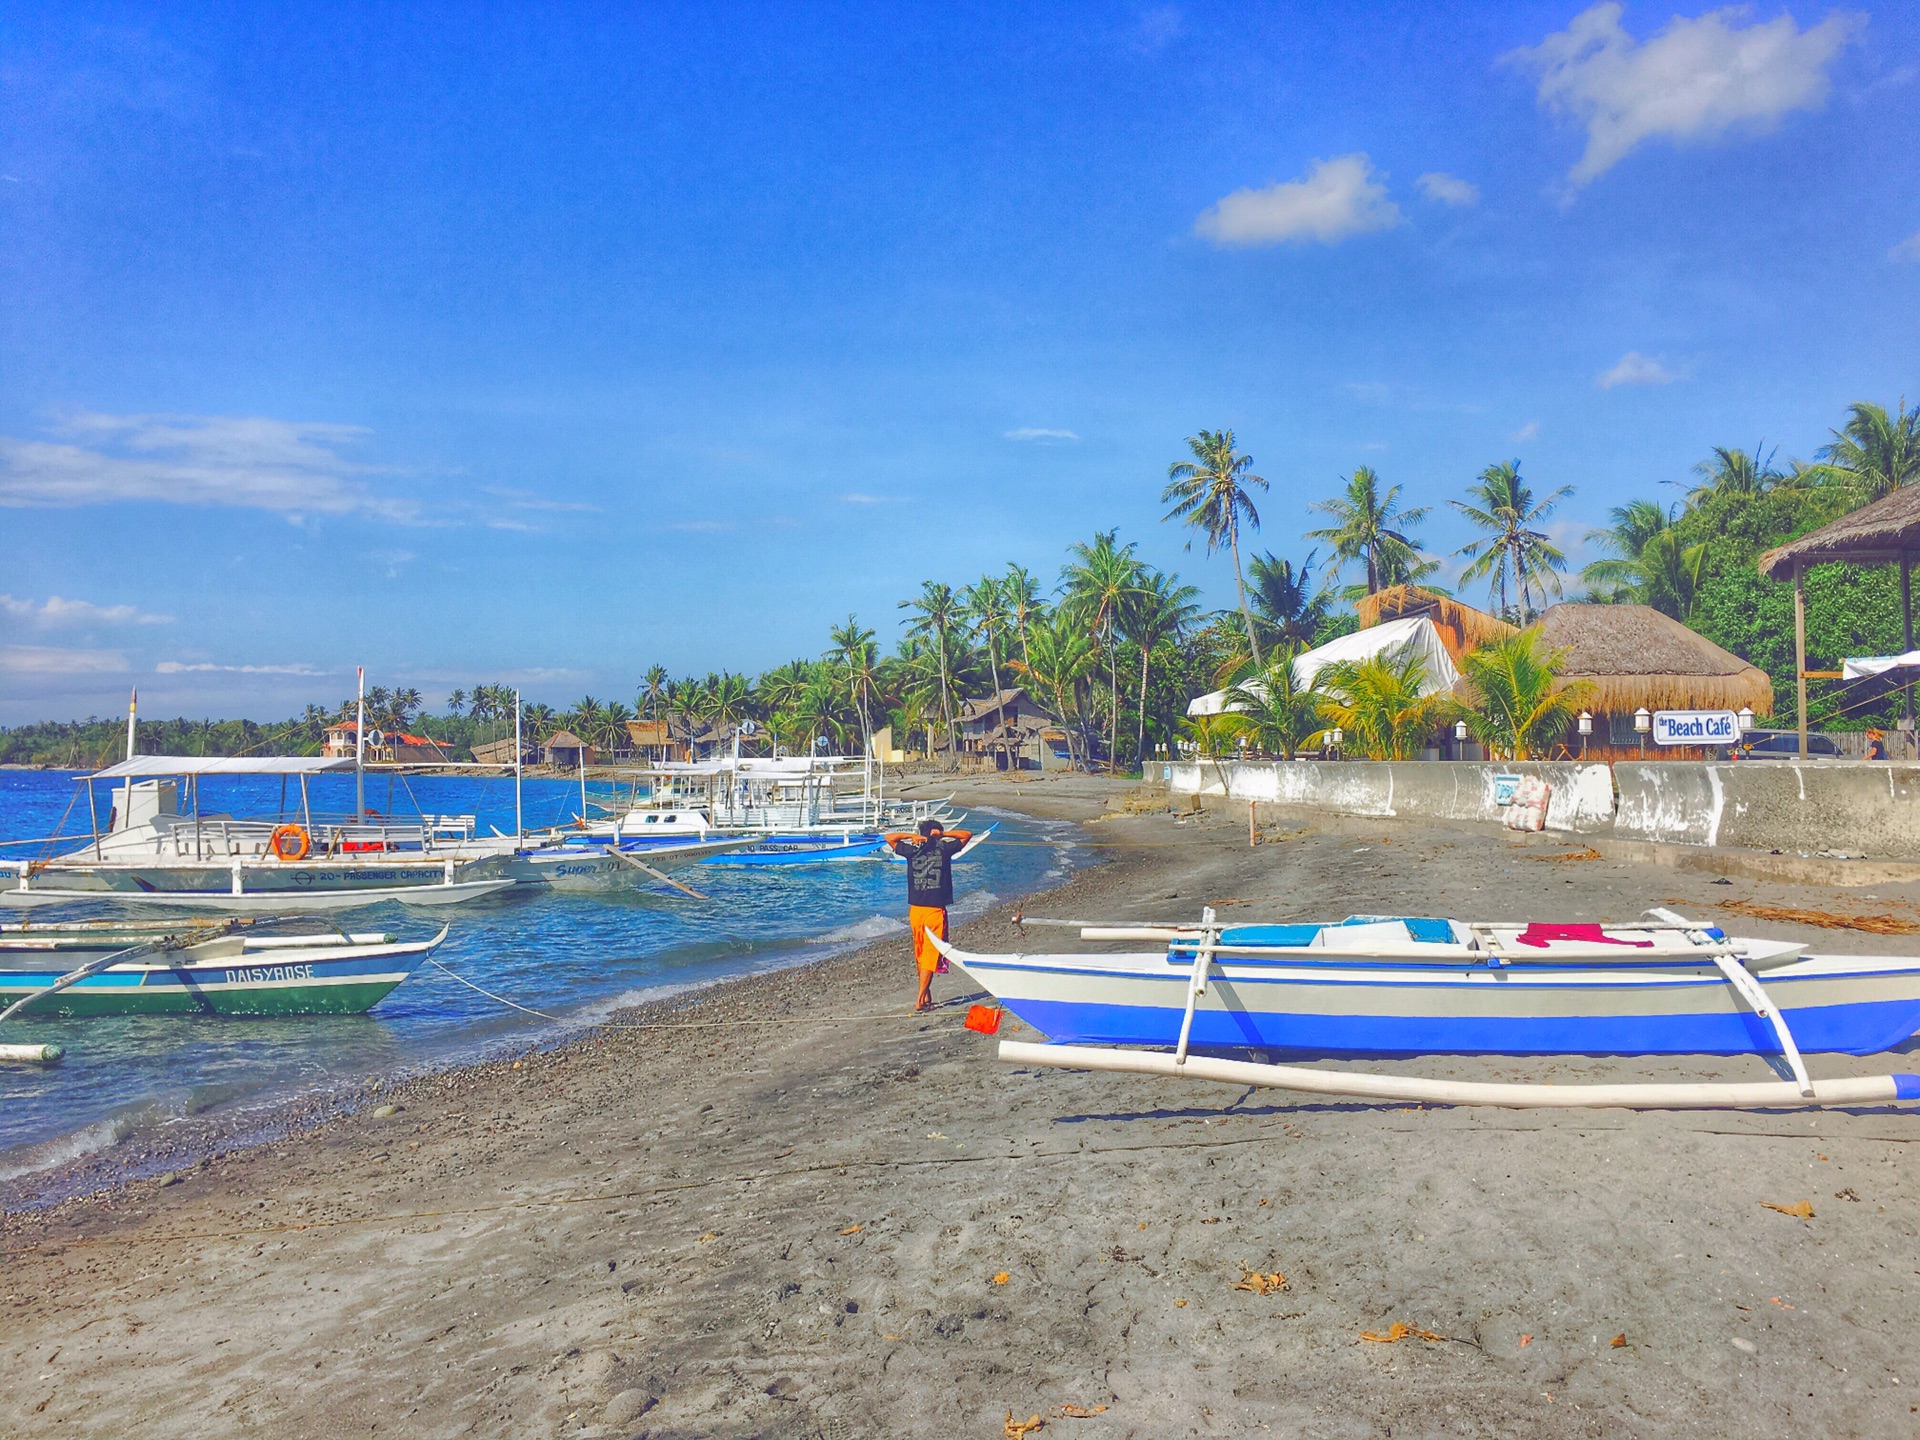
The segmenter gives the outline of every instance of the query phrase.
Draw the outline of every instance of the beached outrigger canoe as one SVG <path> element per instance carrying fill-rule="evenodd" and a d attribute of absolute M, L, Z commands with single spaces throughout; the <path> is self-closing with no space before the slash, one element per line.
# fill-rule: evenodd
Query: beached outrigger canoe
<path fill-rule="evenodd" d="M 1813 1082 L 1801 1053 L 1873 1054 L 1900 1046 L 1920 1028 L 1920 958 L 1804 954 L 1804 944 L 1738 938 L 1663 910 L 1636 924 L 1472 924 L 1440 919 L 1358 916 L 1336 924 L 1219 926 L 1210 909 L 1199 926 L 1085 927 L 1085 941 L 1158 941 L 1154 951 L 981 955 L 940 944 L 941 952 L 1053 1044 L 1002 1043 L 1002 1058 L 1035 1063 L 1192 1076 L 1386 1098 L 1505 1104 L 1758 1104 L 1920 1099 L 1920 1080 L 1910 1076 Z M 1281 1051 L 1304 1057 L 1389 1057 L 1435 1055 L 1753 1055 L 1779 1058 L 1794 1079 L 1755 1085 L 1635 1086 L 1514 1086 L 1413 1080 L 1213 1059 L 1197 1052 Z M 1171 1053 L 1118 1049 L 1127 1046 L 1171 1047 Z"/>
<path fill-rule="evenodd" d="M 420 967 L 446 938 L 446 927 L 428 940 L 402 941 L 385 932 L 264 933 L 248 921 L 188 922 L 81 922 L 69 925 L 9 925 L 0 930 L 0 1019 L 153 1014 L 286 1015 L 357 1014 L 369 1010 Z"/>

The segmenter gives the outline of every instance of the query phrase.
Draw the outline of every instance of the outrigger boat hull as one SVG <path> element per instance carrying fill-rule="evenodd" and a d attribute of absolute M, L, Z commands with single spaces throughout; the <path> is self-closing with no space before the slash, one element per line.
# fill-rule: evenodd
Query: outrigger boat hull
<path fill-rule="evenodd" d="M 511 887 L 516 881 L 498 877 L 447 882 L 436 865 L 430 878 L 403 885 L 372 883 L 337 889 L 252 884 L 257 876 L 274 872 L 249 870 L 241 890 L 194 889 L 179 885 L 180 871 L 171 872 L 172 885 L 85 888 L 29 884 L 0 891 L 0 902 L 23 907 L 98 902 L 230 913 L 253 913 L 267 907 L 284 914 L 347 910 L 391 901 L 416 907 L 461 904 Z M 227 876 L 228 871 L 208 871 L 208 880 Z"/>
<path fill-rule="evenodd" d="M 1308 1056 L 1776 1054 L 1780 1048 L 1773 1022 L 1746 1002 L 1711 960 L 1670 953 L 1636 960 L 1630 947 L 1619 958 L 1546 954 L 1521 964 L 1459 954 L 1462 947 L 1415 943 L 1389 956 L 1312 951 L 1304 944 L 1271 947 L 1271 953 L 1214 954 L 1205 990 L 1194 999 L 1188 1044 L 1194 1051 L 1274 1051 Z M 1195 953 L 1192 941 L 1154 953 L 979 955 L 942 947 L 951 960 L 1025 1022 L 1057 1044 L 1175 1047 L 1186 1019 Z M 1802 1052 L 1866 1055 L 1899 1047 L 1920 1029 L 1920 958 L 1824 955 L 1755 967 Z M 1792 953 L 1800 947 L 1734 940 L 1726 945 Z"/>

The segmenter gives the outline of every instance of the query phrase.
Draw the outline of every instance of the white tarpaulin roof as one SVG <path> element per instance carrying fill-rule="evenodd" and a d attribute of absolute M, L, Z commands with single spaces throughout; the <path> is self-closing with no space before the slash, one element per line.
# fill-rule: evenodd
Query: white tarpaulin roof
<path fill-rule="evenodd" d="M 95 773 L 93 779 L 190 776 L 205 775 L 310 774 L 353 770 L 354 762 L 351 758 L 238 756 L 234 757 L 193 757 L 155 755 L 136 756 Z"/>
<path fill-rule="evenodd" d="M 1851 658 L 1843 660 L 1843 678 L 1850 680 L 1866 679 L 1882 675 L 1894 670 L 1920 667 L 1920 649 L 1899 655 Z"/>
<path fill-rule="evenodd" d="M 1359 662 L 1381 655 L 1398 661 L 1409 654 L 1418 655 L 1424 663 L 1423 696 L 1451 690 L 1460 676 L 1435 626 L 1426 615 L 1390 621 L 1343 636 L 1297 656 L 1292 664 L 1296 683 L 1305 688 L 1327 664 L 1345 661 Z M 1209 716 L 1225 713 L 1227 690 L 1221 690 L 1197 697 L 1187 707 L 1188 716 Z M 1257 679 L 1244 688 L 1263 695 L 1264 688 Z"/>

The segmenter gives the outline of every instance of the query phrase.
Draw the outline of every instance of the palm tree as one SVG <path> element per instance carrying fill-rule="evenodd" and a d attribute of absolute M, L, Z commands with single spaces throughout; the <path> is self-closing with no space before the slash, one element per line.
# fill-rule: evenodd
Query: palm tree
<path fill-rule="evenodd" d="M 1342 728 L 1355 748 L 1376 759 L 1405 760 L 1424 747 L 1455 706 L 1445 694 L 1422 695 L 1426 675 L 1422 658 L 1411 653 L 1397 659 L 1379 655 L 1360 661 L 1339 661 L 1324 667 L 1316 678 L 1329 697 L 1323 704 L 1324 719 Z"/>
<path fill-rule="evenodd" d="M 1543 603 L 1548 592 L 1560 594 L 1560 584 L 1556 572 L 1565 568 L 1565 558 L 1538 526 L 1553 511 L 1560 499 L 1572 493 L 1572 486 L 1563 486 L 1537 503 L 1519 473 L 1519 460 L 1487 466 L 1469 493 L 1478 503 L 1455 501 L 1448 502 L 1486 533 L 1484 537 L 1461 548 L 1455 553 L 1476 559 L 1460 574 L 1463 582 L 1491 575 L 1503 617 L 1511 613 L 1508 607 L 1509 574 L 1518 600 L 1519 623 L 1524 627 L 1529 621 L 1529 593 L 1538 589 Z"/>
<path fill-rule="evenodd" d="M 589 694 L 581 698 L 563 718 L 567 727 L 580 739 L 590 744 L 597 743 L 596 739 L 603 727 L 605 712 L 602 702 Z"/>
<path fill-rule="evenodd" d="M 1547 749 L 1564 735 L 1592 691 L 1585 681 L 1557 689 L 1557 676 L 1568 652 L 1547 649 L 1537 631 L 1522 631 L 1479 646 L 1462 657 L 1462 668 L 1475 704 L 1463 717 L 1477 740 L 1499 757 L 1520 762 Z"/>
<path fill-rule="evenodd" d="M 869 750 L 872 730 L 869 704 L 876 694 L 877 678 L 875 633 L 860 626 L 856 616 L 850 613 L 846 622 L 830 631 L 831 650 L 829 656 L 842 670 L 850 699 L 858 714 L 865 748 Z"/>
<path fill-rule="evenodd" d="M 656 719 L 664 700 L 669 677 L 665 667 L 656 663 L 647 669 L 636 704 L 639 714 L 648 719 Z"/>
<path fill-rule="evenodd" d="M 1010 616 L 1002 581 L 992 576 L 983 576 L 981 580 L 963 590 L 961 597 L 964 612 L 978 634 L 986 640 L 993 691 L 997 698 L 1001 688 L 999 674 L 999 641 L 1008 629 Z"/>
<path fill-rule="evenodd" d="M 949 653 L 950 635 L 961 619 L 959 602 L 952 588 L 945 584 L 929 580 L 924 582 L 920 596 L 900 603 L 899 608 L 911 610 L 916 617 L 908 628 L 908 635 L 931 639 L 939 660 L 941 709 L 950 758 L 957 758 L 957 739 L 952 719 Z"/>
<path fill-rule="evenodd" d="M 1290 561 L 1268 554 L 1253 557 L 1249 563 L 1253 607 L 1256 613 L 1256 628 L 1266 636 L 1270 648 L 1310 646 L 1326 616 L 1331 602 L 1325 587 L 1312 587 L 1312 573 L 1317 552 L 1312 550 L 1296 570 Z"/>
<path fill-rule="evenodd" d="M 1025 568 L 1011 563 L 1007 573 L 1000 581 L 1002 597 L 1020 640 L 1023 661 L 1029 659 L 1028 650 L 1029 627 L 1037 620 L 1044 618 L 1047 609 L 1041 600 L 1039 582 Z"/>
<path fill-rule="evenodd" d="M 1366 594 L 1370 595 L 1391 584 L 1412 582 L 1432 569 L 1432 562 L 1425 562 L 1406 532 L 1424 521 L 1429 507 L 1399 508 L 1401 486 L 1393 485 L 1382 494 L 1380 476 L 1370 467 L 1361 466 L 1348 481 L 1345 494 L 1312 506 L 1335 519 L 1334 525 L 1307 533 L 1307 538 L 1329 541 L 1339 562 L 1364 561 Z"/>
<path fill-rule="evenodd" d="M 1609 510 L 1610 526 L 1588 530 L 1586 541 L 1611 553 L 1582 567 L 1581 578 L 1591 586 L 1607 587 L 1613 596 L 1632 594 L 1643 578 L 1639 569 L 1639 559 L 1649 540 L 1669 527 L 1674 521 L 1674 512 L 1648 500 L 1635 500 Z"/>
<path fill-rule="evenodd" d="M 1683 546 L 1679 532 L 1669 529 L 1651 538 L 1636 560 L 1642 579 L 1643 602 L 1685 623 L 1690 620 L 1703 575 L 1708 542 L 1700 541 L 1691 546 Z"/>
<path fill-rule="evenodd" d="M 1751 455 L 1743 450 L 1714 446 L 1712 457 L 1696 464 L 1693 468 L 1701 483 L 1692 488 L 1687 495 L 1688 503 L 1696 505 L 1715 496 L 1731 494 L 1756 497 L 1766 492 L 1786 477 L 1773 464 L 1774 451 L 1763 451 L 1763 446 L 1757 446 Z"/>
<path fill-rule="evenodd" d="M 1287 762 L 1293 760 L 1297 751 L 1310 745 L 1324 727 L 1321 718 L 1324 697 L 1319 688 L 1320 675 L 1317 671 L 1311 684 L 1300 686 L 1293 662 L 1301 648 L 1297 643 L 1288 643 L 1272 652 L 1269 662 L 1256 681 L 1233 686 L 1225 697 L 1229 714 L 1245 737 L 1269 753 L 1279 752 Z"/>
<path fill-rule="evenodd" d="M 1096 664 L 1092 639 L 1086 629 L 1065 616 L 1057 614 L 1045 621 L 1036 623 L 1029 638 L 1029 657 L 1017 666 L 1052 699 L 1068 736 L 1070 762 L 1083 763 L 1071 753 L 1074 723 L 1080 714 L 1079 685 Z"/>
<path fill-rule="evenodd" d="M 1107 657 L 1110 676 L 1108 761 L 1111 765 L 1117 753 L 1117 661 L 1115 629 L 1119 608 L 1140 586 L 1144 565 L 1134 556 L 1135 544 L 1116 545 L 1117 531 L 1097 532 L 1092 545 L 1077 543 L 1070 547 L 1071 560 L 1062 568 L 1063 608 L 1099 638 Z"/>
<path fill-rule="evenodd" d="M 1849 406 L 1849 418 L 1841 429 L 1833 431 L 1834 441 L 1820 450 L 1829 471 L 1856 487 L 1865 502 L 1872 502 L 1920 478 L 1920 408 L 1907 412 L 1903 396 L 1894 415 L 1890 416 L 1882 406 L 1860 401 Z"/>
<path fill-rule="evenodd" d="M 1231 551 L 1240 611 L 1252 653 L 1258 662 L 1260 650 L 1248 604 L 1240 551 L 1241 523 L 1257 531 L 1260 521 L 1249 492 L 1254 487 L 1266 491 L 1269 482 L 1251 472 L 1252 457 L 1236 453 L 1234 431 L 1202 431 L 1186 440 L 1193 458 L 1170 465 L 1162 502 L 1173 505 L 1162 521 L 1181 518 L 1204 534 L 1209 555 L 1225 543 Z"/>
<path fill-rule="evenodd" d="M 1651 501 L 1637 500 L 1611 510 L 1612 526 L 1589 532 L 1587 539 L 1613 553 L 1582 568 L 1582 577 L 1591 585 L 1606 587 L 1610 599 L 1627 599 L 1650 606 L 1685 622 L 1690 616 L 1704 570 L 1707 541 L 1683 547 L 1678 532 L 1672 528 L 1673 514 Z"/>
<path fill-rule="evenodd" d="M 449 714 L 456 715 L 464 708 L 466 701 L 466 691 L 462 689 L 456 689 L 449 694 L 447 702 Z"/>
<path fill-rule="evenodd" d="M 1144 727 L 1150 656 L 1158 645 L 1179 639 L 1199 615 L 1197 588 L 1179 583 L 1177 576 L 1155 570 L 1144 577 L 1138 585 L 1118 606 L 1118 626 L 1123 637 L 1140 650 L 1141 664 L 1137 714 L 1136 761 L 1145 763 Z"/>

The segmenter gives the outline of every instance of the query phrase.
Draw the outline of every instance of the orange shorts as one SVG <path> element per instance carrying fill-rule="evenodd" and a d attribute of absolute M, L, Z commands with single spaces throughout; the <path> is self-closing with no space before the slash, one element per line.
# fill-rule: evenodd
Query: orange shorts
<path fill-rule="evenodd" d="M 915 960 L 919 970 L 923 972 L 937 972 L 944 968 L 944 959 L 926 937 L 931 933 L 944 941 L 947 937 L 947 911 L 942 907 L 910 906 L 908 916 Z"/>

